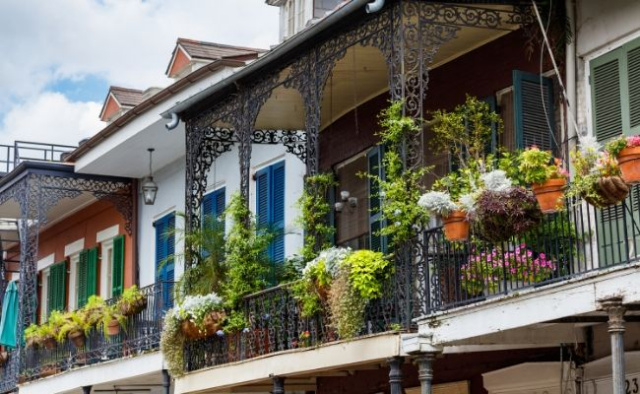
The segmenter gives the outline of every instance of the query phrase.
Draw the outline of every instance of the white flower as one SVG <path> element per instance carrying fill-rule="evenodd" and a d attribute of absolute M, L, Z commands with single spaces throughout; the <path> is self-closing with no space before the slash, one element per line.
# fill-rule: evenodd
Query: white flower
<path fill-rule="evenodd" d="M 582 136 L 579 141 L 580 147 L 580 152 L 584 155 L 592 154 L 598 152 L 602 146 L 600 144 L 594 136 Z"/>
<path fill-rule="evenodd" d="M 475 198 L 473 194 L 465 194 L 460 197 L 460 199 L 459 204 L 462 210 L 464 210 L 468 215 L 472 215 L 475 211 Z"/>
<path fill-rule="evenodd" d="M 422 195 L 418 201 L 418 205 L 424 208 L 429 211 L 445 216 L 450 212 L 458 208 L 456 204 L 452 201 L 449 193 L 437 191 L 431 191 Z"/>
<path fill-rule="evenodd" d="M 324 262 L 326 271 L 333 277 L 337 275 L 339 264 L 353 251 L 349 248 L 331 247 L 320 252 L 316 258 L 308 262 L 302 271 L 303 277 L 307 277 L 313 268 L 315 268 L 320 262 Z"/>
<path fill-rule="evenodd" d="M 507 190 L 512 186 L 512 182 L 507 176 L 505 171 L 501 170 L 494 170 L 487 173 L 481 175 L 480 177 L 484 184 L 487 190 L 496 191 L 498 192 Z"/>

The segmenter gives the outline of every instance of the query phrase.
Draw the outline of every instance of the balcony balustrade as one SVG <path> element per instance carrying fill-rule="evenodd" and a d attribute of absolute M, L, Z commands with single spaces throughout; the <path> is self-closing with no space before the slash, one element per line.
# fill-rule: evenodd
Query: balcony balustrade
<path fill-rule="evenodd" d="M 164 313 L 172 306 L 173 282 L 161 282 L 141 289 L 147 299 L 147 305 L 142 311 L 128 318 L 124 327 L 120 328 L 120 334 L 113 336 L 109 336 L 98 326 L 87 336 L 83 347 L 77 347 L 68 340 L 58 344 L 54 349 L 49 350 L 41 346 L 37 347 L 29 347 L 24 350 L 21 358 L 20 373 L 20 381 L 31 381 L 82 366 L 101 363 L 107 361 L 135 355 L 147 352 L 159 350 Z M 107 303 L 114 303 L 118 299 L 111 299 Z"/>

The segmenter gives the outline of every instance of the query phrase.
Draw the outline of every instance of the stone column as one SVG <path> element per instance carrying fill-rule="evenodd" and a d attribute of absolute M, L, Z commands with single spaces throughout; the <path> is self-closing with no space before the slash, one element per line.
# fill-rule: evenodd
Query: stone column
<path fill-rule="evenodd" d="M 419 380 L 421 384 L 421 394 L 433 394 L 433 363 L 435 359 L 435 353 L 426 353 L 416 357 L 416 362 L 418 366 L 418 373 Z"/>
<path fill-rule="evenodd" d="M 272 378 L 273 382 L 273 389 L 272 393 L 275 394 L 283 394 L 285 393 L 284 382 L 284 378 L 280 377 L 274 377 Z"/>
<path fill-rule="evenodd" d="M 390 369 L 389 376 L 390 394 L 403 394 L 403 382 L 402 365 L 404 361 L 404 357 L 393 357 L 388 360 Z"/>
<path fill-rule="evenodd" d="M 616 297 L 601 301 L 602 308 L 607 312 L 609 317 L 608 324 L 608 332 L 610 333 L 611 343 L 612 380 L 613 386 L 613 394 L 625 394 L 626 390 L 625 383 L 625 371 L 624 342 L 625 322 L 624 320 L 625 308 L 622 303 L 622 298 Z"/>

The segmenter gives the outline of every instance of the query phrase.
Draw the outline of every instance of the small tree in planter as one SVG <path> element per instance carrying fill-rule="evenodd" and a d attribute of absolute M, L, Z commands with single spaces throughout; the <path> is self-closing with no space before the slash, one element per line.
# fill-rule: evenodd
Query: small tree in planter
<path fill-rule="evenodd" d="M 605 150 L 618 161 L 622 177 L 627 184 L 634 184 L 640 182 L 640 136 L 630 136 L 628 137 L 622 136 L 612 141 L 611 141 L 605 146 Z"/>
<path fill-rule="evenodd" d="M 531 185 L 539 205 L 543 213 L 550 213 L 555 212 L 564 206 L 564 202 L 563 195 L 566 188 L 568 173 L 562 166 L 560 159 L 553 158 L 551 152 L 541 150 L 534 146 L 527 149 L 521 152 L 519 169 L 523 176 L 526 183 Z"/>

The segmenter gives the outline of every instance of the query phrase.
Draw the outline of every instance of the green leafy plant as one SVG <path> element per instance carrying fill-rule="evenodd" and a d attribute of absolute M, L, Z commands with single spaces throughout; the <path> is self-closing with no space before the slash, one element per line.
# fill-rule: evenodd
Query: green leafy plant
<path fill-rule="evenodd" d="M 217 219 L 210 217 L 205 217 L 203 225 L 188 232 L 183 229 L 177 228 L 172 230 L 187 246 L 184 253 L 169 257 L 167 263 L 174 258 L 184 261 L 197 261 L 197 264 L 188 267 L 177 282 L 175 291 L 176 301 L 180 302 L 187 295 L 205 295 L 213 292 L 219 294 L 223 293 L 223 288 L 228 268 L 225 263 L 225 240 L 224 227 Z M 185 216 L 179 212 L 178 216 Z"/>
<path fill-rule="evenodd" d="M 330 314 L 330 325 L 337 333 L 341 339 L 349 339 L 358 335 L 364 326 L 364 314 L 367 302 L 361 295 L 359 291 L 352 286 L 349 279 L 349 272 L 346 267 L 342 267 L 334 279 L 329 293 L 328 302 Z"/>
<path fill-rule="evenodd" d="M 626 148 L 631 148 L 640 147 L 640 136 L 626 136 L 622 135 L 622 136 L 610 141 L 606 144 L 604 149 L 612 156 L 617 158 L 622 150 Z"/>
<path fill-rule="evenodd" d="M 382 253 L 368 250 L 358 250 L 347 256 L 343 263 L 348 269 L 350 283 L 363 299 L 368 300 L 376 299 L 382 297 L 384 281 L 390 277 L 390 262 L 386 259 Z"/>
<path fill-rule="evenodd" d="M 147 300 L 147 296 L 136 286 L 138 285 L 134 285 L 124 290 L 117 302 L 117 304 L 121 311 L 125 315 L 132 315 L 139 312 L 146 307 Z"/>
<path fill-rule="evenodd" d="M 391 248 L 395 245 L 401 245 L 415 236 L 415 228 L 424 226 L 428 223 L 429 213 L 416 204 L 423 191 L 422 180 L 429 168 L 410 169 L 405 166 L 403 155 L 406 143 L 421 132 L 421 128 L 412 117 L 403 116 L 402 111 L 404 103 L 401 101 L 391 102 L 389 107 L 383 110 L 379 116 L 381 129 L 377 134 L 380 138 L 379 145 L 384 146 L 385 152 L 383 160 L 384 177 L 368 174 L 359 174 L 362 176 L 367 177 L 377 184 L 379 195 L 383 197 L 380 209 L 382 220 L 386 220 L 386 225 L 380 231 L 380 235 L 388 237 Z"/>
<path fill-rule="evenodd" d="M 569 174 L 566 170 L 562 168 L 561 161 L 553 158 L 551 152 L 547 151 L 543 151 L 534 146 L 526 149 L 522 151 L 520 160 L 519 169 L 524 179 L 527 184 L 542 184 L 546 182 L 550 179 L 558 179 L 567 178 Z"/>
<path fill-rule="evenodd" d="M 249 324 L 243 312 L 236 310 L 232 310 L 227 317 L 224 323 L 223 327 L 223 331 L 228 334 L 237 333 L 241 332 L 247 328 Z"/>
<path fill-rule="evenodd" d="M 113 304 L 114 305 L 106 305 L 103 310 L 100 319 L 97 323 L 98 326 L 102 328 L 104 337 L 108 337 L 109 326 L 111 325 L 113 321 L 116 321 L 121 328 L 125 328 L 128 320 L 126 316 L 121 313 L 117 305 Z"/>
<path fill-rule="evenodd" d="M 301 216 L 298 221 L 302 224 L 305 236 L 305 243 L 301 252 L 303 258 L 307 261 L 314 259 L 321 250 L 330 247 L 333 234 L 335 233 L 335 229 L 329 224 L 327 218 L 330 213 L 332 208 L 328 200 L 330 190 L 337 185 L 332 173 L 324 173 L 306 177 L 303 193 L 298 202 L 300 208 Z"/>
<path fill-rule="evenodd" d="M 73 333 L 81 333 L 87 336 L 93 327 L 93 326 L 86 318 L 86 317 L 82 310 L 75 311 L 71 311 L 64 314 L 62 323 L 56 333 L 56 339 L 58 343 L 62 343 Z"/>
<path fill-rule="evenodd" d="M 186 342 L 186 339 L 181 329 L 181 319 L 175 316 L 176 311 L 174 309 L 170 309 L 165 315 L 162 334 L 160 342 L 160 346 L 162 354 L 167 363 L 170 374 L 175 378 L 180 377 L 184 375 L 184 350 Z"/>
<path fill-rule="evenodd" d="M 232 309 L 238 306 L 243 297 L 249 294 L 265 289 L 268 285 L 267 276 L 271 265 L 267 253 L 268 246 L 274 236 L 266 229 L 257 229 L 254 219 L 242 196 L 237 193 L 232 196 L 231 201 L 225 212 L 225 216 L 231 217 L 233 224 L 227 236 L 226 253 L 227 280 L 223 287 L 223 294 L 228 308 Z"/>

